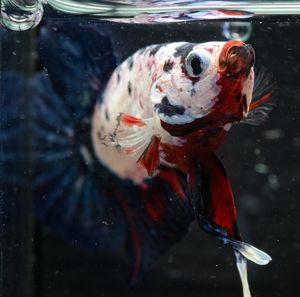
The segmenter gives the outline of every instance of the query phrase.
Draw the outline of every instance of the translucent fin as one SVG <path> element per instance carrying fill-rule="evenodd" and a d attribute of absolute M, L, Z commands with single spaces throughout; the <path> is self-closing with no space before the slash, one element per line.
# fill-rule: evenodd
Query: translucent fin
<path fill-rule="evenodd" d="M 241 255 L 240 253 L 235 251 L 236 260 L 236 264 L 240 277 L 242 284 L 243 293 L 243 297 L 251 297 L 251 295 L 248 282 L 247 271 L 247 262 L 246 258 Z"/>
<path fill-rule="evenodd" d="M 267 102 L 260 106 L 259 106 L 248 113 L 247 117 L 242 119 L 239 123 L 252 125 L 254 126 L 258 126 L 265 122 L 267 120 L 268 116 L 269 112 L 270 113 L 274 106 L 274 103 L 270 102 Z"/>
<path fill-rule="evenodd" d="M 114 146 L 120 149 L 132 157 L 137 156 L 137 160 L 142 153 L 143 153 L 150 143 L 153 135 L 153 118 L 143 119 L 135 118 L 131 116 L 120 113 L 117 119 L 117 124 L 112 134 L 106 135 L 102 138 L 102 144 L 109 146 Z M 131 118 L 131 122 L 126 121 L 122 120 L 126 117 L 127 118 Z"/>
<path fill-rule="evenodd" d="M 240 123 L 253 125 L 257 126 L 263 123 L 267 119 L 270 112 L 275 106 L 276 102 L 274 94 L 276 89 L 276 84 L 273 79 L 272 75 L 265 69 L 267 68 L 261 67 L 257 72 L 254 85 L 253 94 L 252 105 L 259 101 L 262 98 L 268 94 L 272 95 L 263 103 L 258 105 L 258 106 L 251 110 L 251 106 L 247 117 L 243 118 Z"/>
<path fill-rule="evenodd" d="M 265 265 L 269 263 L 272 259 L 268 254 L 247 243 L 239 241 L 233 241 L 232 245 L 236 250 L 249 260 L 259 265 Z"/>
<path fill-rule="evenodd" d="M 265 67 L 261 67 L 256 71 L 255 75 L 255 79 L 252 98 L 253 97 L 252 101 L 254 102 L 266 94 L 270 92 L 273 92 L 276 87 L 276 83 L 275 83 L 272 75 Z"/>
<path fill-rule="evenodd" d="M 221 240 L 224 244 L 228 244 L 232 246 L 236 250 L 249 260 L 259 265 L 266 265 L 272 260 L 270 256 L 266 253 L 249 244 L 239 240 L 236 240 L 228 236 L 227 231 L 219 227 L 214 224 L 202 213 L 198 211 L 197 215 L 197 219 L 200 226 L 204 231 L 212 235 Z"/>

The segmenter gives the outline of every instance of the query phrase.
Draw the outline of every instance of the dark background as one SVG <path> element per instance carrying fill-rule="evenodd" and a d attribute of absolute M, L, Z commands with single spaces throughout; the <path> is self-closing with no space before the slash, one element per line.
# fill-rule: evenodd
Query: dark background
<path fill-rule="evenodd" d="M 224 160 L 235 194 L 240 228 L 246 241 L 269 253 L 274 260 L 265 267 L 249 263 L 249 280 L 253 296 L 291 297 L 298 296 L 300 241 L 300 203 L 298 198 L 300 187 L 300 131 L 300 105 L 299 84 L 300 44 L 299 35 L 300 25 L 297 18 L 283 19 L 263 18 L 252 21 L 253 33 L 248 41 L 255 49 L 257 58 L 256 67 L 264 66 L 272 73 L 277 85 L 277 103 L 270 115 L 268 121 L 260 126 L 238 125 L 231 130 L 219 154 L 224 156 Z M 143 283 L 134 290 L 128 289 L 128 262 L 123 252 L 111 255 L 79 248 L 66 241 L 44 226 L 40 226 L 35 220 L 31 207 L 32 196 L 29 187 L 21 187 L 6 188 L 0 179 L 1 241 L 0 296 L 11 297 L 62 297 L 163 296 L 181 297 L 206 296 L 242 296 L 241 285 L 235 265 L 235 258 L 230 247 L 220 245 L 218 241 L 199 230 L 197 224 L 192 224 L 190 232 L 181 243 L 175 246 L 157 262 Z M 139 25 L 99 24 L 106 31 L 110 32 L 117 57 L 122 59 L 144 45 L 169 41 L 188 41 L 201 42 L 225 39 L 222 33 L 223 22 L 205 22 L 189 24 Z M 2 53 L 11 51 L 11 55 L 1 56 L 2 68 L 11 68 L 29 75 L 35 71 L 36 52 L 34 51 L 36 31 L 21 33 L 8 32 L 10 43 L 2 37 Z M 18 165 L 20 171 L 28 170 L 26 162 Z M 26 138 L 19 141 L 26 151 Z"/>

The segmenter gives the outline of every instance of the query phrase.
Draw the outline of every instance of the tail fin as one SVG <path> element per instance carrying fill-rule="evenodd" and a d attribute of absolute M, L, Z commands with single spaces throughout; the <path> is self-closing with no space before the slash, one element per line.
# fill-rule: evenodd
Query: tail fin
<path fill-rule="evenodd" d="M 39 37 L 39 52 L 41 67 L 49 76 L 54 90 L 59 97 L 64 99 L 66 104 L 80 114 L 82 107 L 85 112 L 87 107 L 93 107 L 97 98 L 100 97 L 101 93 L 112 73 L 116 67 L 116 60 L 109 37 L 101 31 L 101 26 L 91 23 L 78 23 L 76 20 L 62 23 L 49 22 L 46 27 L 42 28 Z"/>
<path fill-rule="evenodd" d="M 32 104 L 33 160 L 34 172 L 33 183 L 36 211 L 40 220 L 51 226 L 59 232 L 82 245 L 108 250 L 119 248 L 125 240 L 125 224 L 121 210 L 109 200 L 102 186 L 113 177 L 111 173 L 99 163 L 94 154 L 90 136 L 91 125 L 90 120 L 96 100 L 101 99 L 101 92 L 116 64 L 109 38 L 100 32 L 99 26 L 67 22 L 62 24 L 48 23 L 46 27 L 42 28 L 39 37 L 39 52 L 41 71 L 31 82 L 32 96 Z"/>
<path fill-rule="evenodd" d="M 42 74 L 35 77 L 32 83 L 32 114 L 33 118 L 32 122 L 33 142 L 32 148 L 33 164 L 33 184 L 36 212 L 39 220 L 51 226 L 64 236 L 83 245 L 108 250 L 118 248 L 125 239 L 125 225 L 120 209 L 111 205 L 101 186 L 111 178 L 111 174 L 96 160 L 90 138 L 90 109 L 88 105 L 86 109 L 79 107 L 77 113 L 74 105 L 70 106 L 65 98 L 61 98 L 54 90 L 48 76 Z"/>

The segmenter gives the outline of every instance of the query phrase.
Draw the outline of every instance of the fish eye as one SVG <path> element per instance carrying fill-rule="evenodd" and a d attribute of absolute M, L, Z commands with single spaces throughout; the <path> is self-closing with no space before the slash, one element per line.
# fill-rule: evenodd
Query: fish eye
<path fill-rule="evenodd" d="M 192 52 L 187 57 L 185 63 L 186 70 L 189 76 L 196 78 L 200 77 L 201 75 L 208 67 L 209 62 L 207 57 L 203 54 L 202 53 L 198 53 Z"/>

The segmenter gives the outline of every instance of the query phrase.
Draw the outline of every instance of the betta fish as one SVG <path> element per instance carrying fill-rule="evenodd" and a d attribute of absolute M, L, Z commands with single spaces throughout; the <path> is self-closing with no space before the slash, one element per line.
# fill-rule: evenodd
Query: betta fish
<path fill-rule="evenodd" d="M 66 237 L 83 245 L 110 251 L 124 247 L 132 261 L 131 284 L 135 285 L 158 257 L 185 236 L 192 221 L 197 220 L 201 229 L 217 238 L 234 249 L 243 287 L 244 297 L 250 296 L 247 278 L 247 259 L 261 265 L 267 264 L 271 259 L 266 253 L 243 241 L 238 227 L 233 193 L 224 167 L 215 152 L 220 146 L 232 126 L 248 119 L 254 122 L 252 114 L 261 113 L 263 118 L 266 112 L 264 104 L 272 96 L 271 88 L 264 85 L 265 79 L 256 79 L 254 73 L 255 54 L 252 47 L 239 41 L 195 43 L 179 42 L 150 45 L 137 51 L 117 66 L 109 38 L 102 33 L 96 25 L 80 25 L 76 28 L 69 24 L 65 26 L 48 25 L 41 30 L 39 40 L 40 59 L 43 70 L 30 81 L 32 114 L 31 127 L 32 131 L 33 189 L 37 216 L 39 220 L 51 226 Z"/>

